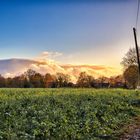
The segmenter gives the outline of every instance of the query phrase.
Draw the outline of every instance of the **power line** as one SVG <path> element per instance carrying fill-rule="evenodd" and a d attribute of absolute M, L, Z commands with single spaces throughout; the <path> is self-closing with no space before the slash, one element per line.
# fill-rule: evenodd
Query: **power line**
<path fill-rule="evenodd" d="M 137 27 L 133 28 L 135 42 L 136 50 L 137 57 L 138 69 L 138 82 L 137 89 L 140 89 L 140 58 L 139 49 L 137 41 L 137 32 L 136 34 L 137 30 L 138 22 L 139 16 L 140 2 L 140 0 L 138 0 L 138 5 L 136 19 L 136 25 L 135 26 Z"/>
<path fill-rule="evenodd" d="M 140 4 L 140 0 L 138 0 L 138 5 L 136 18 L 136 29 L 137 29 L 139 17 Z"/>

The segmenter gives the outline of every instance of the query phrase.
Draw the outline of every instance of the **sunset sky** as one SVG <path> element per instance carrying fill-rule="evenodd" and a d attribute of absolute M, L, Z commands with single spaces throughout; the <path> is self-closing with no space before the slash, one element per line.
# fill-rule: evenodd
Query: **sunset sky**
<path fill-rule="evenodd" d="M 1 0 L 0 3 L 0 59 L 15 58 L 25 58 L 34 59 L 40 57 L 41 54 L 49 53 L 49 57 L 61 63 L 66 64 L 81 64 L 100 65 L 104 65 L 116 67 L 120 67 L 120 62 L 122 58 L 129 48 L 134 46 L 133 34 L 132 29 L 135 24 L 136 16 L 137 0 L 56 0 L 21 0 L 17 1 L 13 0 L 10 1 L 6 0 Z M 140 25 L 140 22 L 137 24 Z"/>

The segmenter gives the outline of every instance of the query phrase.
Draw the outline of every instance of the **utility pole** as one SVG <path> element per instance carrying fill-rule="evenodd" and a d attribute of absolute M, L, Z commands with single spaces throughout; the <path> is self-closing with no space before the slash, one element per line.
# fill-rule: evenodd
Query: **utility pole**
<path fill-rule="evenodd" d="M 137 89 L 140 89 L 140 58 L 138 45 L 137 40 L 136 28 L 133 28 L 134 36 L 135 41 L 136 53 L 137 57 L 138 69 L 138 82 Z"/>

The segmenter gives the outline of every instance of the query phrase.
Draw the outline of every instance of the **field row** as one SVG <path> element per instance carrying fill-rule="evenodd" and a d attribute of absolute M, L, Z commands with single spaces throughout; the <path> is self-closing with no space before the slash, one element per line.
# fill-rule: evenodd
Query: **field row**
<path fill-rule="evenodd" d="M 113 139 L 119 135 L 120 129 L 123 125 L 129 121 L 133 117 L 139 115 L 139 108 L 138 108 L 140 97 L 140 92 L 126 90 L 114 89 L 105 90 L 105 89 L 100 90 L 90 89 L 1 89 L 0 92 L 0 139 L 17 140 L 42 140 L 51 139 L 49 140 L 58 139 L 68 139 L 66 140 L 73 139 L 96 139 Z"/>

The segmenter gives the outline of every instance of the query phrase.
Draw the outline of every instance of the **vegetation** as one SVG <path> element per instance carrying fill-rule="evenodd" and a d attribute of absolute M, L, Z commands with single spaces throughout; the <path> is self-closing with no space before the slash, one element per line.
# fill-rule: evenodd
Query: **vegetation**
<path fill-rule="evenodd" d="M 135 89 L 137 87 L 138 79 L 138 67 L 136 65 L 132 65 L 128 67 L 124 72 L 124 77 L 128 86 L 131 88 Z"/>
<path fill-rule="evenodd" d="M 29 69 L 28 71 L 23 74 L 12 78 L 4 78 L 4 77 L 0 75 L 0 87 L 11 88 L 56 88 L 69 87 L 92 88 L 90 87 L 99 88 L 105 88 L 113 87 L 113 88 L 117 87 L 122 88 L 126 87 L 122 76 L 120 75 L 108 78 L 106 77 L 100 77 L 95 79 L 94 77 L 89 75 L 84 72 L 81 72 L 78 77 L 77 82 L 72 81 L 69 75 L 68 75 L 61 73 L 57 73 L 54 75 L 47 73 L 44 75 L 41 74 L 33 70 Z"/>
<path fill-rule="evenodd" d="M 126 84 L 128 88 L 133 88 L 134 90 L 137 86 L 139 78 L 138 80 L 138 65 L 137 60 L 136 49 L 134 48 L 130 48 L 123 58 L 122 62 L 120 63 L 123 65 L 124 69 L 123 75 L 124 79 L 126 82 Z"/>
<path fill-rule="evenodd" d="M 123 58 L 122 62 L 121 63 L 125 69 L 126 68 L 127 68 L 132 65 L 136 65 L 137 66 L 138 65 L 137 60 L 136 49 L 134 48 L 130 48 Z M 139 49 L 140 51 L 140 48 Z"/>
<path fill-rule="evenodd" d="M 140 102 L 140 93 L 132 90 L 110 89 L 102 89 L 98 90 L 94 89 L 70 89 L 68 88 L 62 89 L 12 89 L 0 89 L 0 139 L 17 140 L 42 140 L 51 139 L 49 140 L 58 139 L 87 139 L 85 140 L 92 139 L 114 139 L 119 133 L 120 128 L 126 123 L 133 117 L 139 115 L 139 110 L 138 106 Z"/>

